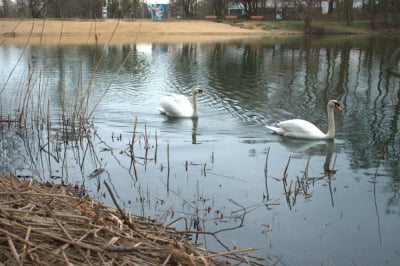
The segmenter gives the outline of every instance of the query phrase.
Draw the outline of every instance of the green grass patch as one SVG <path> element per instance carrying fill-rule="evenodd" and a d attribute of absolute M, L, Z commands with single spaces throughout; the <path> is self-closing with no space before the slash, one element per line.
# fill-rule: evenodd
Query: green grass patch
<path fill-rule="evenodd" d="M 320 21 L 314 20 L 311 24 L 312 28 L 314 29 L 316 33 L 331 34 L 349 33 L 366 32 L 371 31 L 370 26 L 370 21 L 357 21 L 353 22 L 349 25 L 344 22 L 324 21 Z M 266 30 L 276 30 L 299 31 L 303 31 L 304 27 L 304 22 L 300 20 L 296 21 L 271 21 L 265 22 L 263 28 Z"/>

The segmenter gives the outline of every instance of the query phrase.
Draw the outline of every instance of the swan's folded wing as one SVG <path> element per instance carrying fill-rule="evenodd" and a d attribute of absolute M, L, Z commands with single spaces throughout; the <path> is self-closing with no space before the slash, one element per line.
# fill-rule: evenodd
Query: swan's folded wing
<path fill-rule="evenodd" d="M 181 109 L 188 110 L 192 110 L 192 106 L 188 98 L 183 95 L 173 94 L 171 97 L 173 98 L 175 102 L 179 107 Z"/>
<path fill-rule="evenodd" d="M 174 99 L 175 102 L 179 103 L 179 104 L 184 102 L 188 102 L 188 100 L 184 95 L 178 94 L 173 94 L 170 96 L 173 100 Z"/>
<path fill-rule="evenodd" d="M 192 107 L 190 103 L 187 99 L 187 98 L 182 95 L 173 95 L 169 96 L 165 96 L 161 98 L 160 105 L 160 110 L 163 110 L 165 114 L 169 115 L 170 116 L 183 117 L 187 117 L 191 116 L 193 112 Z"/>
<path fill-rule="evenodd" d="M 299 119 L 293 119 L 291 120 L 287 120 L 279 123 L 278 125 L 279 129 L 284 133 L 282 135 L 291 137 L 300 138 L 306 138 L 304 139 L 313 138 L 311 139 L 317 138 L 321 138 L 325 137 L 325 134 L 318 128 L 313 124 L 305 120 Z"/>

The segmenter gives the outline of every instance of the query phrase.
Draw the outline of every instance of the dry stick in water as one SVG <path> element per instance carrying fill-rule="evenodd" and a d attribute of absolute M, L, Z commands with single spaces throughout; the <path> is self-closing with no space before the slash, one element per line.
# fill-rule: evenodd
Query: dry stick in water
<path fill-rule="evenodd" d="M 287 177 L 288 174 L 287 173 L 288 167 L 290 163 L 291 157 L 290 155 L 289 158 L 283 173 L 282 177 L 282 181 L 284 189 L 285 195 L 286 193 Z"/>
<path fill-rule="evenodd" d="M 149 140 L 148 142 L 149 135 L 147 133 L 147 127 L 145 123 L 144 141 L 145 156 L 144 161 L 145 171 L 147 168 L 148 155 L 149 147 Z"/>
<path fill-rule="evenodd" d="M 33 33 L 34 26 L 35 24 L 33 19 L 33 21 L 32 26 L 30 31 L 29 36 L 24 46 L 24 48 L 19 57 L 16 63 L 13 67 L 8 76 L 5 82 L 4 83 L 3 88 L 0 89 L 0 95 L 2 94 L 6 87 L 12 76 L 15 71 L 16 68 L 21 61 L 29 43 Z M 14 29 L 15 29 L 19 26 L 17 25 Z M 18 24 L 22 22 L 22 21 L 18 23 Z"/>
<path fill-rule="evenodd" d="M 154 156 L 155 166 L 157 163 L 157 156 L 158 146 L 157 133 L 157 129 L 155 132 L 155 151 Z"/>
<path fill-rule="evenodd" d="M 170 170 L 170 166 L 169 151 L 169 142 L 167 142 L 167 163 L 168 167 L 167 172 L 167 192 L 169 192 L 169 186 Z"/>
<path fill-rule="evenodd" d="M 306 196 L 308 192 L 308 179 L 309 175 L 308 174 L 309 170 L 310 156 L 307 161 L 306 166 L 304 171 L 303 180 L 304 178 L 303 183 L 303 189 Z"/>
<path fill-rule="evenodd" d="M 136 141 L 136 131 L 138 120 L 138 119 L 139 118 L 135 117 L 134 125 L 133 129 L 133 133 L 130 145 L 129 146 L 130 150 L 131 164 L 130 168 L 134 167 L 133 168 L 136 181 L 138 180 L 138 176 L 137 174 L 135 162 L 134 149 L 134 145 Z"/>
<path fill-rule="evenodd" d="M 288 199 L 287 188 L 286 190 L 287 183 L 287 179 L 288 173 L 287 173 L 291 158 L 291 156 L 289 156 L 289 158 L 283 174 L 283 178 L 282 179 L 284 191 L 286 198 L 288 204 L 290 209 L 291 209 L 291 205 L 289 200 Z"/>
<path fill-rule="evenodd" d="M 270 149 L 270 148 L 269 146 L 266 152 L 267 154 L 266 153 L 266 158 L 264 170 L 265 181 L 266 193 L 266 199 L 269 200 L 269 196 L 268 183 L 268 161 Z"/>
<path fill-rule="evenodd" d="M 47 143 L 48 155 L 48 162 L 49 166 L 50 176 L 52 176 L 51 158 L 50 155 L 50 126 L 51 128 L 50 121 L 50 102 L 48 99 L 47 116 L 47 137 L 48 145 Z"/>

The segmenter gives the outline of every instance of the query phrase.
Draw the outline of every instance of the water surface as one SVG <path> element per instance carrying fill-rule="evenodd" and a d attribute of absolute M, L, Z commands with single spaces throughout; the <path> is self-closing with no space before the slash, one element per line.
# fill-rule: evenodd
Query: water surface
<path fill-rule="evenodd" d="M 26 122 L 26 130 L 1 122 L 0 171 L 30 176 L 43 181 L 68 182 L 84 185 L 94 198 L 113 204 L 102 182 L 110 182 L 122 206 L 133 213 L 152 217 L 183 230 L 196 230 L 195 224 L 199 222 L 203 230 L 211 232 L 222 231 L 215 235 L 230 249 L 254 247 L 260 249 L 249 254 L 264 259 L 261 264 L 294 265 L 396 265 L 400 262 L 399 213 L 399 79 L 384 71 L 389 65 L 400 68 L 398 60 L 391 57 L 400 43 L 399 37 L 350 37 L 342 38 L 298 38 L 207 44 L 147 44 L 111 46 L 0 46 L 1 116 L 14 118 L 23 112 Z M 310 141 L 286 139 L 269 133 L 265 125 L 292 118 L 307 119 L 326 131 L 326 105 L 329 99 L 337 99 L 346 109 L 335 113 L 337 133 L 334 141 Z M 191 90 L 198 85 L 207 92 L 199 99 L 200 119 L 173 119 L 160 115 L 157 110 L 160 98 L 170 93 L 181 93 L 190 97 Z M 225 250 L 213 237 L 200 235 L 197 241 L 212 249 Z M 89 119 L 81 125 L 78 114 Z"/>

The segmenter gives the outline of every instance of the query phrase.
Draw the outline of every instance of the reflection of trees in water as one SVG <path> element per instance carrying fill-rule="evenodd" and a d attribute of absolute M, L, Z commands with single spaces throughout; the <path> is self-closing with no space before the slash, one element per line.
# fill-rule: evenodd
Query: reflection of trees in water
<path fill-rule="evenodd" d="M 397 39 L 382 41 L 376 38 L 353 38 L 338 42 L 337 38 L 311 39 L 280 40 L 270 45 L 216 45 L 210 54 L 210 78 L 214 80 L 213 84 L 221 84 L 209 94 L 224 100 L 223 105 L 235 116 L 248 121 L 252 115 L 257 117 L 262 121 L 275 121 L 285 117 L 292 118 L 297 115 L 305 119 L 314 121 L 320 125 L 325 125 L 325 108 L 326 102 L 332 98 L 338 98 L 346 108 L 342 116 L 337 117 L 341 129 L 338 133 L 338 137 L 347 139 L 346 148 L 351 151 L 353 157 L 352 164 L 357 168 L 371 168 L 383 163 L 390 168 L 394 176 L 398 176 L 399 133 L 397 135 L 399 120 L 399 81 L 385 74 L 384 70 L 393 51 L 394 43 L 399 43 Z M 256 80 L 262 75 L 262 80 Z"/>
<path fill-rule="evenodd" d="M 224 103 L 226 109 L 244 120 L 253 115 L 258 116 L 261 121 L 276 121 L 284 117 L 300 116 L 305 119 L 314 121 L 323 128 L 326 123 L 325 105 L 329 99 L 336 98 L 343 102 L 346 109 L 338 119 L 339 128 L 338 137 L 346 139 L 346 148 L 352 155 L 352 165 L 356 168 L 371 168 L 381 164 L 386 165 L 394 177 L 399 176 L 399 166 L 398 155 L 400 144 L 398 130 L 400 109 L 399 96 L 399 83 L 397 79 L 386 74 L 384 70 L 398 40 L 389 38 L 383 42 L 377 38 L 356 38 L 339 41 L 335 38 L 291 40 L 280 40 L 270 45 L 252 45 L 248 44 L 238 45 L 215 46 L 210 56 L 214 61 L 210 66 L 210 78 L 216 80 L 215 84 L 222 84 L 211 93 L 220 99 L 226 99 Z M 262 80 L 256 80 L 262 72 Z"/>
<path fill-rule="evenodd" d="M 341 41 L 336 38 L 293 40 L 280 40 L 270 45 L 216 45 L 210 54 L 210 78 L 213 84 L 219 84 L 218 88 L 212 88 L 216 99 L 223 99 L 223 107 L 235 116 L 246 121 L 253 115 L 263 123 L 296 116 L 312 121 L 323 128 L 326 124 L 325 104 L 329 99 L 338 98 L 346 108 L 337 118 L 338 132 L 337 138 L 344 139 L 342 146 L 351 156 L 350 164 L 356 169 L 361 168 L 369 169 L 383 166 L 394 179 L 390 189 L 394 189 L 394 203 L 398 197 L 398 189 L 400 169 L 399 155 L 400 149 L 399 121 L 400 109 L 400 84 L 397 78 L 384 72 L 387 66 L 397 66 L 398 62 L 393 63 L 392 55 L 396 53 L 399 40 L 394 38 L 383 41 L 377 38 L 356 38 Z M 259 73 L 263 73 L 260 81 Z"/>

